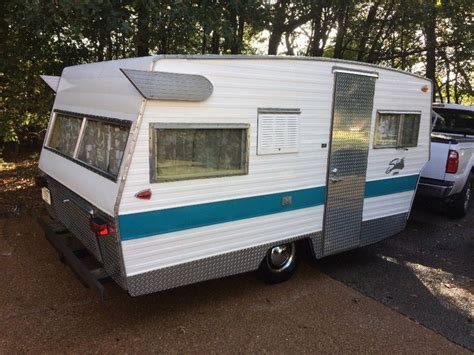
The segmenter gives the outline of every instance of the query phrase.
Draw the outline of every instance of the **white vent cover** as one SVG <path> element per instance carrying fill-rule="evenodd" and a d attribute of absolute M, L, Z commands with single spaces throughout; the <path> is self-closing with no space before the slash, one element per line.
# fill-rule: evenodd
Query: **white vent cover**
<path fill-rule="evenodd" d="M 297 113 L 259 113 L 258 120 L 258 143 L 257 154 L 261 155 L 270 154 L 292 153 L 298 151 L 299 139 L 299 112 Z"/>

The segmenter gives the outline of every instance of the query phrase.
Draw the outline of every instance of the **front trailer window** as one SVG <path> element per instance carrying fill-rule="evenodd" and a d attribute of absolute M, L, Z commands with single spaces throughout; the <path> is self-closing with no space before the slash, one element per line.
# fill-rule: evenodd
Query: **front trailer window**
<path fill-rule="evenodd" d="M 128 136 L 129 131 L 128 127 L 108 123 L 99 121 L 88 120 L 85 128 L 83 137 L 78 154 L 77 159 L 104 172 L 115 176 L 118 174 Z"/>
<path fill-rule="evenodd" d="M 418 144 L 418 140 L 420 124 L 420 119 L 421 115 L 417 113 L 381 113 L 379 112 L 377 116 L 374 138 L 374 148 L 401 148 L 416 147 Z"/>
<path fill-rule="evenodd" d="M 50 136 L 46 147 L 71 159 L 111 179 L 115 179 L 118 174 L 121 164 L 129 133 L 130 126 L 130 122 L 111 119 L 105 119 L 62 113 L 56 113 Z"/>
<path fill-rule="evenodd" d="M 48 146 L 67 156 L 72 157 L 74 153 L 83 119 L 82 117 L 71 116 L 62 114 L 57 114 L 54 122 L 54 126 L 52 130 L 51 135 Z"/>
<path fill-rule="evenodd" d="M 216 126 L 187 128 L 178 126 L 172 128 L 151 126 L 152 174 L 151 178 L 152 182 L 159 182 L 239 175 L 247 174 L 247 127 L 228 127 Z"/>

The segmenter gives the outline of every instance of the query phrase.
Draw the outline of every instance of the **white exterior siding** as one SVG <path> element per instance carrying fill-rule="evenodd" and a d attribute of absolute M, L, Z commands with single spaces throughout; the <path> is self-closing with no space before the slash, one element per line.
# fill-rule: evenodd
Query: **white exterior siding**
<path fill-rule="evenodd" d="M 363 220 L 364 221 L 375 219 L 403 213 L 407 213 L 410 211 L 412 199 L 413 199 L 414 191 L 407 191 L 405 192 L 368 198 L 364 199 Z"/>
<path fill-rule="evenodd" d="M 203 102 L 147 101 L 137 143 L 126 182 L 119 210 L 119 215 L 172 208 L 300 189 L 325 185 L 329 144 L 334 76 L 331 70 L 334 64 L 330 62 L 278 60 L 239 60 L 159 59 L 153 70 L 204 75 L 213 83 L 214 91 L 210 98 Z M 324 207 L 320 206 L 293 211 L 124 241 L 122 242 L 126 272 L 129 276 L 164 267 L 288 238 L 321 230 Z M 149 124 L 154 122 L 189 123 L 250 123 L 249 175 L 206 179 L 149 184 Z M 379 75 L 376 84 L 371 130 L 367 180 L 376 180 L 390 177 L 384 172 L 392 159 L 405 156 L 405 168 L 396 176 L 414 175 L 419 173 L 428 157 L 430 101 L 421 90 L 427 80 L 377 68 Z M 257 108 L 285 108 L 300 109 L 300 139 L 298 153 L 270 155 L 257 155 Z M 385 149 L 371 149 L 377 110 L 393 110 L 422 111 L 418 147 L 407 150 Z M 411 191 L 365 199 L 363 220 L 367 220 L 409 211 L 413 195 Z M 149 187 L 153 193 L 152 200 L 144 201 L 135 198 L 135 193 Z M 338 65 L 353 69 L 367 70 L 367 67 L 344 63 Z M 420 101 L 426 102 L 426 106 L 420 107 Z"/>
<path fill-rule="evenodd" d="M 237 221 L 196 228 L 145 238 L 130 240 L 122 242 L 126 272 L 129 276 L 160 268 L 179 264 L 250 247 L 310 233 L 322 229 L 323 206 L 304 209 Z"/>
<path fill-rule="evenodd" d="M 322 143 L 329 144 L 329 133 L 330 125 L 333 77 L 330 71 L 331 64 L 325 64 L 325 69 L 308 62 L 295 63 L 291 61 L 220 61 L 192 60 L 188 61 L 167 59 L 156 62 L 155 70 L 200 74 L 208 78 L 214 84 L 214 92 L 208 100 L 200 103 L 155 101 L 147 102 L 137 143 L 126 182 L 119 213 L 123 214 L 217 201 L 325 185 L 328 148 L 321 148 Z M 250 123 L 249 175 L 241 176 L 149 184 L 149 124 L 154 122 L 193 123 Z M 298 153 L 257 156 L 257 108 L 275 108 L 300 108 L 302 113 L 299 115 L 301 136 Z M 134 197 L 135 193 L 146 187 L 152 188 L 153 196 L 150 201 L 140 201 Z"/>

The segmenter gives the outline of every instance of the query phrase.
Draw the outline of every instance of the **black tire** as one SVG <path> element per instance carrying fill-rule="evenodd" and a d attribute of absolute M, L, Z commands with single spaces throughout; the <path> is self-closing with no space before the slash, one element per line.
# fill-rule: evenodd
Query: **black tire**
<path fill-rule="evenodd" d="M 295 243 L 287 243 L 289 244 L 277 245 L 269 249 L 259 268 L 259 276 L 266 282 L 270 284 L 275 284 L 283 282 L 291 278 L 291 276 L 295 273 L 297 266 L 296 247 Z M 281 263 L 276 261 L 281 260 Z"/>
<path fill-rule="evenodd" d="M 472 199 L 473 189 L 473 178 L 469 177 L 463 189 L 460 193 L 456 195 L 452 201 L 448 206 L 448 215 L 453 218 L 460 218 L 464 217 L 467 213 L 468 209 Z"/>

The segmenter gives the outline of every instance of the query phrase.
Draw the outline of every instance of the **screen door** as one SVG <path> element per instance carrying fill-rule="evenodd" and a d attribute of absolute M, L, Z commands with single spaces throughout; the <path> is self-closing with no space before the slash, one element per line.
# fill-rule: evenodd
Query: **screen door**
<path fill-rule="evenodd" d="M 323 244 L 323 255 L 328 255 L 359 246 L 364 198 L 369 144 L 369 140 L 375 83 L 377 75 L 373 73 L 363 73 L 344 71 L 335 71 L 335 80 L 331 140 L 328 164 L 327 190 L 323 231 L 324 235 Z"/>

